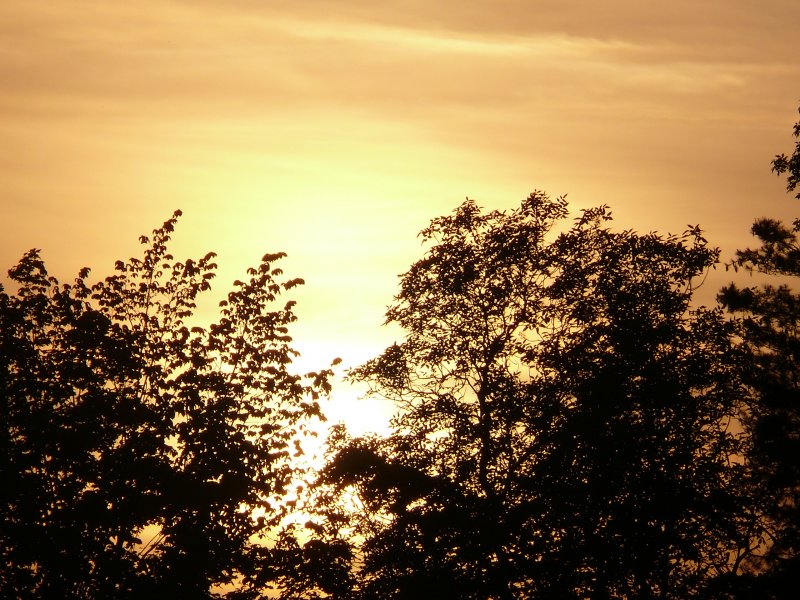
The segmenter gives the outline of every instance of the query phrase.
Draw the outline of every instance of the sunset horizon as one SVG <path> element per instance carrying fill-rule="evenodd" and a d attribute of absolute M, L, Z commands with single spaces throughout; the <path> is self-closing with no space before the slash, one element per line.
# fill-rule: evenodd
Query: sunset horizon
<path fill-rule="evenodd" d="M 800 585 L 800 300 L 800 190 L 800 3 L 794 0 L 645 3 L 630 0 L 366 1 L 62 0 L 0 4 L 0 182 L 4 195 L 0 239 L 0 497 L 0 597 L 45 598 L 418 599 L 790 600 Z"/>
<path fill-rule="evenodd" d="M 184 212 L 173 241 L 176 257 L 218 252 L 220 269 L 213 289 L 223 291 L 265 252 L 286 251 L 285 270 L 307 282 L 300 292 L 296 340 L 303 354 L 321 364 L 340 354 L 351 367 L 393 341 L 394 334 L 380 328 L 384 311 L 396 292 L 397 278 L 422 252 L 416 235 L 432 218 L 449 213 L 467 196 L 490 209 L 510 209 L 535 189 L 568 197 L 572 210 L 610 204 L 617 227 L 676 233 L 698 223 L 727 260 L 749 241 L 749 224 L 758 216 L 790 218 L 795 212 L 778 179 L 769 173 L 769 160 L 790 145 L 788 133 L 798 102 L 795 22 L 800 13 L 794 2 L 713 4 L 678 3 L 656 9 L 621 0 L 591 7 L 581 3 L 430 5 L 423 3 L 297 3 L 278 5 L 241 1 L 225 3 L 151 1 L 129 6 L 82 0 L 45 6 L 8 2 L 0 11 L 6 40 L 0 66 L 6 86 L 0 96 L 0 124 L 6 140 L 0 171 L 6 194 L 0 256 L 8 270 L 29 247 L 42 248 L 49 270 L 66 281 L 85 265 L 99 278 L 109 273 L 114 261 L 137 253 L 137 240 L 179 208 Z M 204 318 L 215 316 L 212 302 Z"/>

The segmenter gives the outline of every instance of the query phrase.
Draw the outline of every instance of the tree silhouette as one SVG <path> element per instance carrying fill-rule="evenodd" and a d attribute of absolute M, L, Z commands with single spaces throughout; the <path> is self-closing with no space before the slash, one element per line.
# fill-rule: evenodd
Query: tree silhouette
<path fill-rule="evenodd" d="M 281 503 L 293 476 L 292 455 L 299 451 L 299 436 L 309 418 L 320 415 L 317 398 L 328 389 L 327 370 L 303 379 L 288 370 L 294 354 L 287 328 L 295 319 L 291 301 L 274 307 L 281 293 L 303 282 L 299 279 L 281 280 L 281 270 L 272 266 L 283 254 L 268 254 L 220 303 L 220 320 L 208 328 L 189 326 L 197 296 L 208 289 L 216 267 L 213 252 L 198 260 L 177 261 L 166 251 L 179 211 L 149 238 L 142 236 L 143 257 L 117 262 L 114 274 L 90 287 L 86 268 L 72 284 L 62 284 L 49 276 L 37 250 L 29 251 L 8 274 L 17 291 L 0 290 L 0 408 L 3 425 L 0 458 L 0 597 L 83 598 L 145 597 L 196 598 L 223 596 L 226 585 L 236 583 L 236 597 L 256 597 L 253 584 L 270 554 L 254 537 L 276 525 L 282 514 Z"/>
<path fill-rule="evenodd" d="M 402 277 L 400 291 L 386 318 L 404 328 L 406 338 L 350 374 L 400 406 L 390 437 L 351 438 L 340 427 L 331 438 L 330 460 L 320 476 L 319 513 L 309 525 L 332 545 L 350 541 L 353 575 L 348 594 L 365 598 L 688 598 L 702 594 L 708 581 L 731 570 L 730 550 L 741 544 L 740 469 L 732 460 L 741 445 L 731 428 L 741 398 L 736 353 L 730 342 L 731 327 L 717 310 L 691 309 L 692 292 L 719 255 L 695 228 L 678 237 L 610 231 L 607 207 L 587 210 L 569 227 L 566 201 L 535 192 L 514 211 L 484 213 L 469 199 L 450 215 L 436 219 L 420 234 L 430 248 Z"/>
<path fill-rule="evenodd" d="M 750 443 L 747 454 L 752 492 L 759 516 L 760 542 L 748 556 L 744 564 L 747 577 L 736 582 L 741 597 L 794 598 L 800 586 L 800 329 L 800 297 L 786 283 L 800 274 L 800 218 L 790 227 L 774 219 L 762 218 L 755 221 L 751 231 L 760 243 L 760 247 L 738 251 L 733 267 L 775 276 L 779 284 L 742 288 L 732 284 L 720 291 L 719 300 L 731 313 L 740 316 L 744 349 L 749 353 L 748 368 L 745 372 L 752 392 L 748 418 L 745 423 Z M 792 156 L 778 155 L 773 161 L 773 171 L 787 176 L 787 192 L 796 192 L 800 181 L 800 122 L 794 125 L 795 148 Z"/>

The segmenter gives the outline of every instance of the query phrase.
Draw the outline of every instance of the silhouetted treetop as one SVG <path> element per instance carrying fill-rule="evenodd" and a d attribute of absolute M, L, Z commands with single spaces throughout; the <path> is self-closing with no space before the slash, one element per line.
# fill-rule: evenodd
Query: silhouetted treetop
<path fill-rule="evenodd" d="M 761 218 L 754 223 L 751 231 L 761 245 L 738 251 L 732 266 L 780 277 L 775 283 L 741 288 L 732 284 L 722 289 L 718 297 L 721 304 L 736 317 L 743 350 L 747 355 L 742 373 L 750 391 L 744 425 L 748 443 L 745 454 L 748 475 L 747 488 L 751 498 L 750 506 L 755 519 L 752 529 L 759 541 L 742 560 L 741 576 L 729 582 L 730 598 L 762 598 L 775 599 L 794 598 L 800 585 L 800 437 L 800 338 L 800 297 L 789 285 L 800 273 L 800 220 L 796 219 L 791 227 L 775 219 Z M 800 180 L 800 142 L 796 142 L 791 158 L 782 153 L 773 160 L 773 171 L 787 176 L 787 192 L 794 192 Z M 794 138 L 800 137 L 800 121 L 793 128 Z"/>
<path fill-rule="evenodd" d="M 787 192 L 794 192 L 800 183 L 800 120 L 793 126 L 793 135 L 797 140 L 795 143 L 794 151 L 789 157 L 784 153 L 776 155 L 772 162 L 772 170 L 779 175 L 785 174 L 787 179 Z M 800 192 L 796 192 L 795 197 L 800 199 Z"/>
<path fill-rule="evenodd" d="M 390 437 L 350 438 L 342 429 L 333 432 L 330 461 L 321 474 L 316 529 L 328 541 L 350 542 L 356 576 L 348 592 L 353 597 L 562 598 L 686 598 L 700 595 L 711 578 L 730 569 L 728 549 L 738 547 L 741 521 L 736 513 L 740 472 L 730 460 L 741 446 L 729 426 L 738 413 L 741 393 L 729 326 L 718 311 L 691 307 L 692 294 L 719 256 L 696 227 L 677 237 L 612 231 L 606 206 L 584 211 L 570 226 L 566 200 L 535 192 L 515 210 L 483 212 L 469 199 L 450 215 L 435 219 L 421 234 L 428 247 L 424 256 L 401 277 L 400 291 L 386 318 L 402 326 L 406 337 L 350 374 L 399 406 Z M 354 513 L 339 507 L 347 498 L 362 509 Z"/>
<path fill-rule="evenodd" d="M 281 278 L 281 270 L 274 265 L 284 254 L 268 254 L 220 303 L 220 319 L 208 328 L 189 324 L 198 295 L 209 290 L 216 266 L 212 252 L 197 260 L 176 261 L 166 250 L 180 211 L 149 236 L 142 236 L 143 256 L 116 263 L 113 275 L 91 285 L 85 268 L 72 283 L 61 283 L 49 275 L 37 250 L 29 251 L 8 274 L 17 291 L 0 290 L 0 410 L 3 421 L 0 464 L 0 594 L 4 597 L 79 598 L 155 597 L 190 598 L 217 597 L 236 582 L 239 597 L 255 597 L 254 581 L 270 562 L 268 550 L 254 541 L 279 523 L 295 469 L 293 457 L 308 418 L 321 416 L 317 399 L 328 391 L 327 370 L 301 378 L 289 370 L 294 355 L 288 328 L 295 320 L 291 301 L 280 303 L 280 296 L 301 281 Z"/>

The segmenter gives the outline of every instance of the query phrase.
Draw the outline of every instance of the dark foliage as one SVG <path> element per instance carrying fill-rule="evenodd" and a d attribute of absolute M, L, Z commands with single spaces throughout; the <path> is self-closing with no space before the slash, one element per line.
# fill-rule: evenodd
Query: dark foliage
<path fill-rule="evenodd" d="M 740 288 L 733 284 L 720 291 L 719 300 L 731 313 L 739 316 L 744 349 L 749 355 L 745 372 L 752 394 L 745 426 L 750 443 L 747 455 L 754 504 L 758 507 L 760 543 L 744 563 L 745 577 L 742 582 L 742 590 L 732 595 L 743 598 L 795 598 L 800 585 L 800 297 L 789 285 L 800 273 L 800 219 L 790 227 L 774 219 L 762 218 L 753 223 L 752 233 L 760 242 L 758 248 L 739 250 L 733 267 L 775 276 L 778 284 Z M 791 157 L 777 155 L 773 162 L 773 171 L 787 176 L 787 192 L 794 192 L 800 182 L 800 140 Z M 800 121 L 794 127 L 794 137 L 800 139 Z"/>
<path fill-rule="evenodd" d="M 787 193 L 795 192 L 800 182 L 800 120 L 793 126 L 793 136 L 796 138 L 794 150 L 791 156 L 787 156 L 784 152 L 775 156 L 772 162 L 772 168 L 775 173 L 779 175 L 785 174 L 787 179 Z M 795 197 L 800 199 L 800 192 L 796 192 Z"/>
<path fill-rule="evenodd" d="M 209 289 L 215 266 L 212 253 L 199 260 L 175 261 L 166 248 L 179 211 L 149 238 L 143 236 L 144 257 L 116 263 L 115 274 L 90 287 L 86 268 L 72 284 L 61 284 L 48 274 L 37 250 L 29 251 L 9 273 L 15 292 L 0 291 L 0 421 L 0 597 L 83 598 L 150 597 L 167 598 L 199 598 L 223 595 L 227 585 L 236 583 L 236 597 L 254 597 L 253 584 L 267 572 L 268 551 L 253 540 L 276 525 L 282 514 L 281 502 L 292 480 L 295 443 L 309 418 L 319 415 L 318 396 L 327 390 L 327 370 L 304 380 L 288 370 L 294 354 L 287 328 L 295 319 L 291 301 L 274 308 L 280 294 L 303 281 L 280 279 L 281 270 L 272 266 L 283 254 L 266 255 L 220 304 L 220 320 L 208 329 L 190 325 L 197 295 Z"/>
<path fill-rule="evenodd" d="M 405 339 L 350 374 L 400 406 L 391 437 L 351 438 L 339 428 L 331 438 L 331 458 L 320 478 L 317 518 L 310 525 L 330 544 L 348 542 L 353 546 L 349 596 L 368 598 L 687 598 L 702 595 L 708 582 L 731 570 L 735 554 L 747 550 L 747 515 L 740 514 L 741 470 L 733 459 L 741 447 L 734 430 L 741 392 L 730 326 L 717 310 L 691 309 L 692 292 L 718 258 L 695 227 L 680 237 L 610 231 L 605 225 L 611 218 L 606 207 L 588 210 L 569 227 L 566 201 L 534 192 L 516 211 L 483 213 L 469 200 L 449 216 L 438 218 L 421 234 L 430 249 L 401 279 L 401 290 L 386 317 L 406 331 Z"/>

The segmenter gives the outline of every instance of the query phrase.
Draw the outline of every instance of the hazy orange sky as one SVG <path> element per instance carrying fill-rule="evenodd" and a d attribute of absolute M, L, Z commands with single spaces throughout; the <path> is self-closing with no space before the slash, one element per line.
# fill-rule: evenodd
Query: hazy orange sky
<path fill-rule="evenodd" d="M 161 224 L 177 207 L 185 211 L 173 244 L 178 259 L 217 250 L 221 269 L 215 287 L 219 294 L 267 251 L 286 251 L 286 274 L 305 278 L 295 339 L 309 360 L 323 366 L 338 354 L 350 365 L 376 354 L 396 333 L 379 327 L 401 274 L 420 254 L 416 233 L 432 218 L 450 211 L 467 196 L 490 208 L 512 208 L 533 189 L 568 195 L 575 210 L 602 203 L 612 205 L 619 227 L 676 232 L 699 222 L 728 259 L 734 248 L 749 244 L 748 228 L 755 216 L 794 217 L 799 211 L 768 167 L 773 154 L 791 149 L 790 133 L 800 99 L 800 2 L 789 0 L 670 1 L 388 1 L 140 0 L 133 2 L 58 0 L 43 2 L 5 0 L 0 5 L 0 178 L 4 196 L 0 257 L 5 271 L 30 247 L 42 248 L 51 272 L 67 280 L 85 264 L 99 277 L 109 273 L 114 260 L 138 252 L 137 236 Z M 334 419 L 357 406 L 343 401 Z M 359 415 L 374 410 L 358 404 Z"/>

